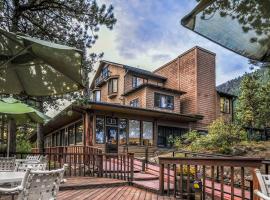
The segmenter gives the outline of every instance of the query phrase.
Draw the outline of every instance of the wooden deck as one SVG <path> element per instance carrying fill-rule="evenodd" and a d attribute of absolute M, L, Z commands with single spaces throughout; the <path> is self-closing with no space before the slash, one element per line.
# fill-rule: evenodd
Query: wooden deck
<path fill-rule="evenodd" d="M 64 191 L 60 191 L 57 200 L 88 200 L 173 200 L 176 198 L 164 196 L 160 196 L 154 193 L 153 193 L 140 189 L 130 186 L 116 186 L 114 187 L 101 187 L 103 188 L 98 187 L 89 189 L 69 190 Z"/>

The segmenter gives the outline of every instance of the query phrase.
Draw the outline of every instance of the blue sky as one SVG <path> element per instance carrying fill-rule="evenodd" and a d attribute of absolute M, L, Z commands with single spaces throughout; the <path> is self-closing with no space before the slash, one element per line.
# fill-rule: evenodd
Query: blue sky
<path fill-rule="evenodd" d="M 183 27 L 179 23 L 181 18 L 194 8 L 197 0 L 110 0 L 99 0 L 98 3 L 112 4 L 114 7 L 114 14 L 118 21 L 112 32 L 102 27 L 99 35 L 99 39 L 95 45 L 90 51 L 99 52 L 104 52 L 104 59 L 150 70 L 155 69 L 181 54 L 183 52 L 191 48 L 196 45 L 200 46 L 216 53 L 217 57 L 216 64 L 217 85 L 239 76 L 245 72 L 249 72 L 248 60 L 215 44 Z"/>

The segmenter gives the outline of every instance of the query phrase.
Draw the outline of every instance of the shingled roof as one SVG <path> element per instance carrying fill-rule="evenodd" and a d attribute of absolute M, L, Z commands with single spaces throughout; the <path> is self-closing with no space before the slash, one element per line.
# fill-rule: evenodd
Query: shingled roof
<path fill-rule="evenodd" d="M 125 69 L 129 71 L 134 72 L 134 73 L 143 75 L 153 77 L 151 78 L 155 78 L 165 81 L 167 80 L 167 78 L 156 74 L 150 71 L 136 67 L 134 67 L 127 65 L 113 62 L 104 60 L 100 61 L 108 64 L 109 64 L 121 66 Z"/>

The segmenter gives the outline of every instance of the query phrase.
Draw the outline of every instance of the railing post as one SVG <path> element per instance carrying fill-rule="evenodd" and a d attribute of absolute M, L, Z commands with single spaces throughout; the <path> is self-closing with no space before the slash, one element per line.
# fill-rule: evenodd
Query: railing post
<path fill-rule="evenodd" d="M 161 195 L 165 194 L 164 193 L 164 164 L 162 163 L 160 163 L 160 157 L 159 160 L 160 165 L 159 180 L 159 190 Z"/>
<path fill-rule="evenodd" d="M 98 168 L 99 173 L 98 171 L 99 177 L 103 177 L 103 155 L 101 154 L 98 155 L 99 161 L 99 165 L 98 163 L 99 169 Z M 108 164 L 106 163 L 105 163 L 106 165 Z"/>
<path fill-rule="evenodd" d="M 254 200 L 259 200 L 261 199 L 257 196 L 253 194 L 255 193 L 253 191 L 255 190 L 259 190 L 259 184 L 256 173 L 255 174 L 255 169 L 253 169 L 253 173 L 252 176 L 253 178 L 250 182 L 250 198 Z"/>
<path fill-rule="evenodd" d="M 130 157 L 130 171 L 131 169 L 130 176 L 130 182 L 133 182 L 134 176 L 134 153 L 129 153 Z"/>

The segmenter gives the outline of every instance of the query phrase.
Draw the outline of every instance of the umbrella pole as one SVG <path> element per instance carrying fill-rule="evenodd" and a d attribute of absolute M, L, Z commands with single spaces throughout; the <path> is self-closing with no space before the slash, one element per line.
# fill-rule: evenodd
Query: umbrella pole
<path fill-rule="evenodd" d="M 7 157 L 11 156 L 10 155 L 10 151 L 12 153 L 16 153 L 16 125 L 15 120 L 11 118 L 10 120 L 9 118 L 8 125 L 8 138 L 7 153 Z"/>

